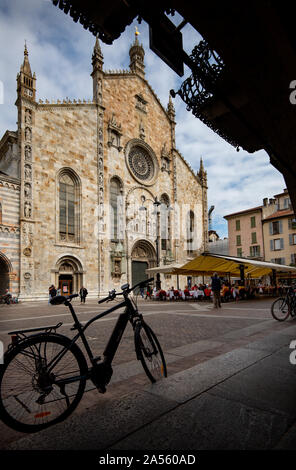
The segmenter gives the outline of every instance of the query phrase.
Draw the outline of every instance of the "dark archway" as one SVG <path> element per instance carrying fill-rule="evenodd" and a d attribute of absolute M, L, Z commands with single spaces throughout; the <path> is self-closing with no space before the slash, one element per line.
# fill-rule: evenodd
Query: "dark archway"
<path fill-rule="evenodd" d="M 6 289 L 10 289 L 10 281 L 9 274 L 10 270 L 9 263 L 6 257 L 0 253 L 0 295 L 4 294 Z"/>
<path fill-rule="evenodd" d="M 156 253 L 154 248 L 151 243 L 146 240 L 140 240 L 136 242 L 132 250 L 131 261 L 132 259 L 131 273 L 132 271 L 132 286 L 148 278 L 148 276 L 146 273 L 146 269 L 156 266 Z"/>

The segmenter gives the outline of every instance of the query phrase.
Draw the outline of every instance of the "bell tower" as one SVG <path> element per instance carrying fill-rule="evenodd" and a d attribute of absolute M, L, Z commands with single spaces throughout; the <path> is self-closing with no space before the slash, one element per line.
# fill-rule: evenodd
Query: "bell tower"
<path fill-rule="evenodd" d="M 144 60 L 145 52 L 142 44 L 140 44 L 138 40 L 138 35 L 141 33 L 139 33 L 136 28 L 135 36 L 135 40 L 131 47 L 129 51 L 130 59 L 130 70 L 135 73 L 136 73 L 144 78 L 145 78 L 145 69 Z"/>
<path fill-rule="evenodd" d="M 25 43 L 24 56 L 24 60 L 21 66 L 20 71 L 17 76 L 17 90 L 18 98 L 25 98 L 31 100 L 35 102 L 36 94 L 36 78 L 35 73 L 32 75 L 31 69 L 28 57 L 28 51 Z"/>

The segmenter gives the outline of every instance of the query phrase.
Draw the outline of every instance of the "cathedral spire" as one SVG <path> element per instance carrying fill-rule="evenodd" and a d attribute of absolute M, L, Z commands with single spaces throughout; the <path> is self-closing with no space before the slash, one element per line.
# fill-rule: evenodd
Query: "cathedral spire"
<path fill-rule="evenodd" d="M 169 95 L 169 102 L 167 107 L 167 111 L 170 119 L 173 121 L 174 121 L 175 117 L 175 110 L 172 99 L 171 95 Z"/>
<path fill-rule="evenodd" d="M 27 75 L 31 77 L 32 77 L 31 69 L 28 57 L 28 52 L 26 42 L 25 40 L 24 54 L 24 58 L 23 65 L 21 67 L 21 71 L 22 71 Z"/>
<path fill-rule="evenodd" d="M 100 70 L 102 71 L 103 67 L 103 56 L 100 45 L 99 41 L 98 36 L 96 36 L 96 40 L 93 52 L 92 59 L 93 72 Z"/>
<path fill-rule="evenodd" d="M 129 52 L 130 58 L 130 70 L 135 73 L 143 77 L 144 79 L 145 75 L 145 71 L 144 58 L 145 52 L 142 44 L 139 43 L 138 37 L 140 33 L 139 32 L 136 27 L 135 36 L 135 38 L 134 42 L 130 48 Z"/>
<path fill-rule="evenodd" d="M 93 70 L 91 74 L 93 81 L 93 101 L 97 103 L 102 104 L 103 79 L 103 56 L 100 45 L 99 40 L 97 35 L 92 57 L 92 62 Z"/>
<path fill-rule="evenodd" d="M 198 173 L 197 173 L 203 185 L 207 185 L 207 173 L 204 168 L 202 156 L 200 159 L 200 168 Z"/>

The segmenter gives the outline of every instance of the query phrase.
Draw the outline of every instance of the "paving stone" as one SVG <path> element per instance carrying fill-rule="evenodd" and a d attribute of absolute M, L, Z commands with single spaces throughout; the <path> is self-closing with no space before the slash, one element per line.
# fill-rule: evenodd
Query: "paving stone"
<path fill-rule="evenodd" d="M 140 428 L 176 406 L 176 403 L 160 397 L 151 401 L 151 395 L 146 393 L 131 393 L 123 398 L 113 400 L 106 396 L 102 397 L 99 404 L 91 408 L 85 413 L 71 416 L 65 421 L 42 431 L 37 434 L 32 434 L 17 441 L 9 445 L 7 449 L 22 450 L 71 450 L 104 449 L 110 446 L 130 433 Z"/>
<path fill-rule="evenodd" d="M 256 362 L 266 356 L 266 351 L 249 350 L 244 348 L 240 348 L 221 355 L 200 364 L 184 371 L 178 373 L 162 382 L 156 384 L 152 387 L 147 386 L 146 390 L 155 395 L 159 396 L 182 403 L 194 397 L 210 388 L 219 382 L 226 379 L 234 374 Z"/>
<path fill-rule="evenodd" d="M 296 394 L 296 366 L 289 365 L 288 354 L 286 358 L 281 354 L 277 356 L 273 355 L 265 359 L 254 365 L 212 388 L 209 393 L 213 395 L 222 397 L 232 401 L 240 402 L 244 405 L 271 411 L 272 413 L 285 414 L 287 418 L 287 421 L 290 425 L 296 418 L 296 402 L 295 398 Z M 283 361 L 286 365 L 283 368 Z"/>
<path fill-rule="evenodd" d="M 164 450 L 209 450 L 232 449 L 271 449 L 287 427 L 286 417 L 268 412 L 251 408 L 239 403 L 230 401 L 222 397 L 213 396 L 206 393 L 201 396 L 173 410 L 112 446 L 112 449 L 120 450 L 127 449 Z"/>

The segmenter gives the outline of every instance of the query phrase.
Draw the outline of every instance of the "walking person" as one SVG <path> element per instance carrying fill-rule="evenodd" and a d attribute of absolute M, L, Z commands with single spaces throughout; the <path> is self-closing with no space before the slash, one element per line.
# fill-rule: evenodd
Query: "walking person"
<path fill-rule="evenodd" d="M 212 278 L 212 290 L 213 294 L 214 308 L 221 308 L 221 298 L 220 294 L 221 288 L 221 281 L 219 277 L 216 272 L 215 272 Z"/>
<path fill-rule="evenodd" d="M 57 291 L 54 285 L 51 285 L 49 288 L 49 297 L 48 304 L 50 304 L 50 300 L 57 295 Z"/>
<path fill-rule="evenodd" d="M 81 302 L 81 303 L 85 303 L 86 295 L 87 297 L 88 293 L 87 289 L 83 286 L 82 286 L 79 293 L 80 294 Z"/>

